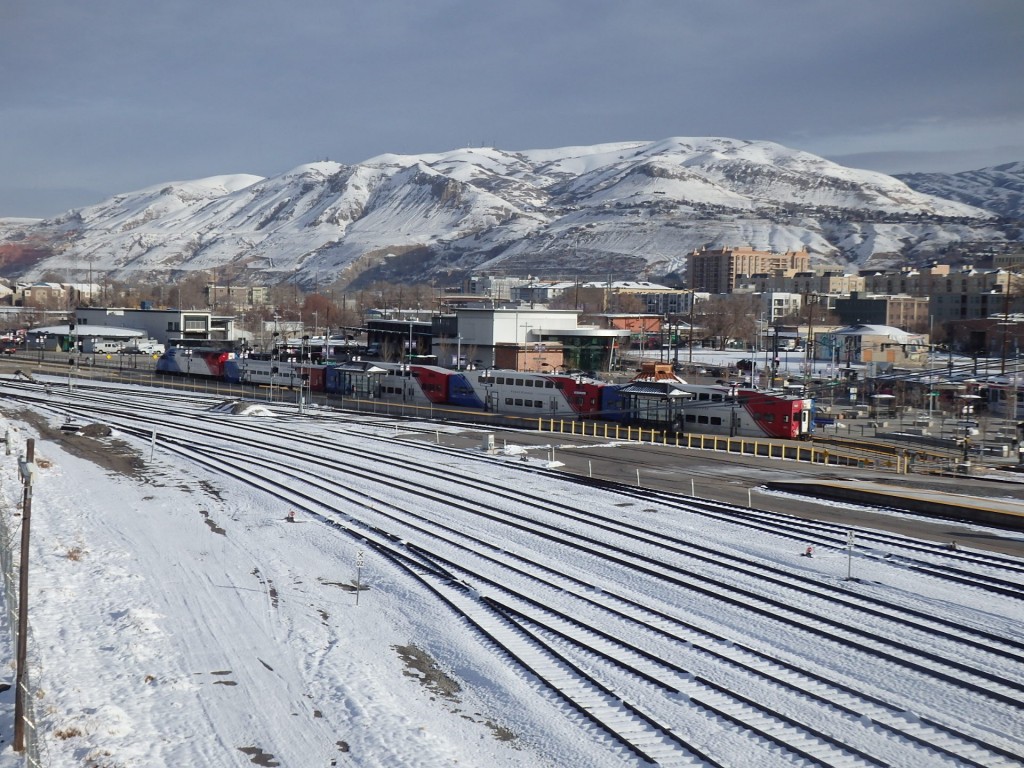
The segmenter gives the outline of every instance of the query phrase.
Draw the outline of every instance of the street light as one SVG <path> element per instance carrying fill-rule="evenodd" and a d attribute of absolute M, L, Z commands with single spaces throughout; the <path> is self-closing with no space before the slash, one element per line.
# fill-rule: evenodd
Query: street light
<path fill-rule="evenodd" d="M 688 364 L 692 367 L 693 359 L 694 325 L 695 291 L 691 288 L 689 295 L 690 295 L 688 343 Z"/>

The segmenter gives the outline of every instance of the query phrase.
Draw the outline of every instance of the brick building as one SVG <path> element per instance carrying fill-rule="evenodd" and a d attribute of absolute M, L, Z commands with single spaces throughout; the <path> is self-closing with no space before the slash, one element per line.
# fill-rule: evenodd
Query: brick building
<path fill-rule="evenodd" d="M 759 251 L 748 247 L 693 250 L 688 259 L 688 276 L 691 289 L 718 294 L 731 293 L 740 277 L 764 274 L 783 275 L 810 271 L 810 257 L 807 251 L 792 251 L 780 254 L 766 251 Z"/>

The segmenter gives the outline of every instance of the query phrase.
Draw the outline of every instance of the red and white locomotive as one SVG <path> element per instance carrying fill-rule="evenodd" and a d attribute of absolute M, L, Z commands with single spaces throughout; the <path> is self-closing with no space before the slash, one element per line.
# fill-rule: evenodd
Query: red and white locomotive
<path fill-rule="evenodd" d="M 318 364 L 230 356 L 184 355 L 169 350 L 158 365 L 157 371 L 214 376 L 238 383 L 287 388 L 307 388 L 312 392 L 324 392 L 346 398 L 371 400 L 425 408 L 441 407 L 515 417 L 598 419 L 676 431 L 795 439 L 808 438 L 813 428 L 813 400 L 779 390 L 762 390 L 745 386 L 689 384 L 673 375 L 669 366 L 647 366 L 638 378 L 626 384 L 615 384 L 580 375 L 536 373 L 494 369 L 453 370 L 431 365 L 408 365 L 367 361 L 331 364 Z"/>

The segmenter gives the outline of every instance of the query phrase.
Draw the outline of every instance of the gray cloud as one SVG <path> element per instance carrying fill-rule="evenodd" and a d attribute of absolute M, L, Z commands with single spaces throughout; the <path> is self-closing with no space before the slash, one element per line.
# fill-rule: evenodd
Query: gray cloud
<path fill-rule="evenodd" d="M 384 152 L 421 153 L 483 143 L 513 149 L 696 135 L 768 139 L 835 158 L 860 158 L 881 171 L 968 169 L 972 159 L 992 158 L 984 164 L 1024 159 L 1019 138 L 1024 129 L 1024 5 L 1017 0 L 911 0 L 838 4 L 825 0 L 725 0 L 715 3 L 680 0 L 497 3 L 490 0 L 379 0 L 298 0 L 292 3 L 187 0 L 155 5 L 122 0 L 28 2 L 9 0 L 0 19 L 0 150 L 4 155 L 0 185 L 0 215 L 50 215 L 118 192 L 176 179 L 237 172 L 271 175 L 322 157 L 353 163 Z"/>

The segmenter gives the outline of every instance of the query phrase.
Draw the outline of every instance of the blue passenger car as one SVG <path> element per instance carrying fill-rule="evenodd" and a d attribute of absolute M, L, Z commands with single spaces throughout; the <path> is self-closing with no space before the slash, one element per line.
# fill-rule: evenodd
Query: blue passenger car
<path fill-rule="evenodd" d="M 485 407 L 484 403 L 464 374 L 460 373 L 454 373 L 449 377 L 448 386 L 448 402 L 453 405 L 481 410 Z"/>
<path fill-rule="evenodd" d="M 601 391 L 600 418 L 611 421 L 625 421 L 627 416 L 625 403 L 625 399 L 621 393 L 621 387 L 617 385 L 605 385 Z"/>

